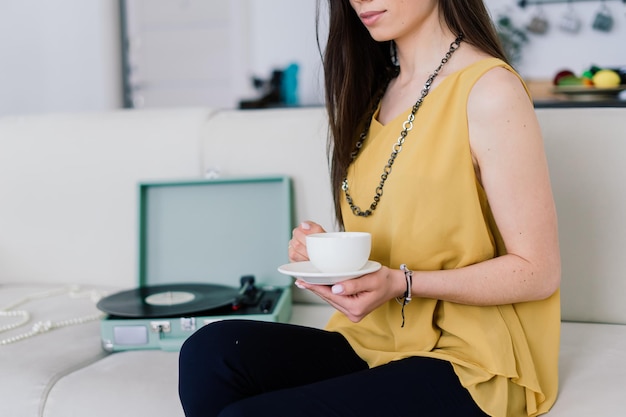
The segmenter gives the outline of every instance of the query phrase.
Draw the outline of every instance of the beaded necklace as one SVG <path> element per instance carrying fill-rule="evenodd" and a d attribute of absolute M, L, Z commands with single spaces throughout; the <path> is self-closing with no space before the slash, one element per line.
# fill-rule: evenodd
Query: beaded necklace
<path fill-rule="evenodd" d="M 463 35 L 461 34 L 452 42 L 448 51 L 443 58 L 438 66 L 428 78 L 421 92 L 421 95 L 413 106 L 410 114 L 407 119 L 403 124 L 403 128 L 396 142 L 393 146 L 391 154 L 387 163 L 383 169 L 380 182 L 376 188 L 373 200 L 368 209 L 364 211 L 359 207 L 355 205 L 349 192 L 349 188 L 347 178 L 343 179 L 342 186 L 346 199 L 351 210 L 354 215 L 362 217 L 367 217 L 371 215 L 376 208 L 383 194 L 383 188 L 386 181 L 392 170 L 393 163 L 401 150 L 409 131 L 412 130 L 415 115 L 421 106 L 425 98 L 429 93 L 433 82 L 443 67 L 460 45 Z M 368 121 L 355 146 L 355 150 L 351 154 L 351 161 L 355 160 L 368 134 L 373 114 L 373 112 Z"/>

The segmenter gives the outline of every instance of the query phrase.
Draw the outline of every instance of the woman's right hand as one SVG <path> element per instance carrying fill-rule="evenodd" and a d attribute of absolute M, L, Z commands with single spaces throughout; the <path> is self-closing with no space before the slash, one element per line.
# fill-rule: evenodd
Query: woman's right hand
<path fill-rule="evenodd" d="M 288 253 L 290 262 L 296 262 L 307 261 L 309 260 L 306 245 L 306 236 L 315 233 L 321 233 L 326 231 L 318 224 L 310 221 L 306 221 L 301 223 L 298 227 L 294 228 L 292 232 L 292 238 L 289 242 L 289 246 Z"/>

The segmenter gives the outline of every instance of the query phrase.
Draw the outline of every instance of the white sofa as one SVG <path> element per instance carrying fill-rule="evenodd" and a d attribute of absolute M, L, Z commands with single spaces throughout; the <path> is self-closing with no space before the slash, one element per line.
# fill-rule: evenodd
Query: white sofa
<path fill-rule="evenodd" d="M 95 113 L 0 117 L 0 330 L 0 341 L 10 341 L 29 331 L 35 323 L 48 320 L 69 325 L 0 346 L 0 417 L 125 416 L 177 417 L 183 415 L 177 396 L 177 353 L 149 349 L 108 354 L 101 347 L 95 300 L 101 295 L 136 286 L 137 233 L 136 186 L 139 181 L 202 178 L 207 170 L 229 176 L 280 174 L 293 178 L 297 220 L 312 219 L 333 230 L 332 210 L 325 156 L 326 120 L 322 108 L 231 111 L 194 108 L 187 109 L 125 110 Z M 559 398 L 549 416 L 623 416 L 626 408 L 623 384 L 626 373 L 626 268 L 623 262 L 626 245 L 626 191 L 623 180 L 626 169 L 626 108 L 537 109 L 544 134 L 558 210 L 563 263 L 562 297 L 563 313 Z M 332 310 L 296 288 L 292 322 L 322 327 Z M 6 327 L 25 318 L 6 311 L 25 310 L 31 315 L 28 324 L 7 331 Z"/>

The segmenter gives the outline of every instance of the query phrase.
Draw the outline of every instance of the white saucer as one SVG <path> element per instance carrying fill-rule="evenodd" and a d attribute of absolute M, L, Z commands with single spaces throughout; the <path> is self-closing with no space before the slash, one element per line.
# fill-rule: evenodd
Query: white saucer
<path fill-rule="evenodd" d="M 308 261 L 303 262 L 296 262 L 283 265 L 278 268 L 278 271 L 283 274 L 299 278 L 300 279 L 311 284 L 322 285 L 332 285 L 339 282 L 377 271 L 381 268 L 381 264 L 374 261 L 368 261 L 362 268 L 356 271 L 337 273 L 327 273 L 321 272 Z"/>

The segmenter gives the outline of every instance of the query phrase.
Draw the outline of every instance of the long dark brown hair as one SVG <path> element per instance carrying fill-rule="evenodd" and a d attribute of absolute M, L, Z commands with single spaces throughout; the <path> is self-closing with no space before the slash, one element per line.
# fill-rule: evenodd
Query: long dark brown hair
<path fill-rule="evenodd" d="M 348 0 L 327 0 L 329 17 L 328 39 L 323 53 L 319 40 L 320 24 L 320 0 L 317 2 L 317 40 L 323 62 L 325 94 L 325 104 L 329 119 L 328 157 L 330 164 L 331 184 L 337 221 L 339 226 L 343 229 L 343 221 L 340 209 L 342 194 L 341 185 L 351 162 L 351 155 L 359 134 L 372 113 L 374 102 L 382 92 L 389 79 L 396 71 L 391 59 L 390 48 L 390 41 L 380 42 L 374 40 L 357 16 Z M 508 61 L 488 12 L 482 0 L 439 0 L 439 6 L 445 23 L 456 36 L 463 33 L 463 40 L 492 56 Z"/>

